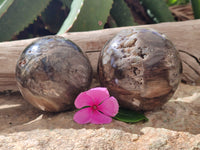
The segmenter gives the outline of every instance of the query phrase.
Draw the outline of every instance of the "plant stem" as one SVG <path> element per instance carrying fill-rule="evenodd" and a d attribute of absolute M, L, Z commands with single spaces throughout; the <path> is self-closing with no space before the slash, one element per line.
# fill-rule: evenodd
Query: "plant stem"
<path fill-rule="evenodd" d="M 200 0 L 191 0 L 194 14 L 195 19 L 199 19 L 200 17 Z"/>

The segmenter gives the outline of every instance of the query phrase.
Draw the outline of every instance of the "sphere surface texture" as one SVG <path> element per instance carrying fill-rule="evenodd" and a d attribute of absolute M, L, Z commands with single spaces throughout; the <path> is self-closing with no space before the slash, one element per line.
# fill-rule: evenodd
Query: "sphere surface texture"
<path fill-rule="evenodd" d="M 74 106 L 74 101 L 76 97 L 79 93 L 88 89 L 91 83 L 92 77 L 92 68 L 88 59 L 83 53 L 79 47 L 69 40 L 64 39 L 63 37 L 55 36 L 46 36 L 48 37 L 41 38 L 37 40 L 28 46 L 22 53 L 17 63 L 16 70 L 16 76 L 17 84 L 24 98 L 36 107 L 44 111 L 57 112 L 72 109 Z"/>
<path fill-rule="evenodd" d="M 171 98 L 177 87 L 181 78 L 182 67 L 180 58 L 178 53 L 173 44 L 163 35 L 154 30 L 150 29 L 138 28 L 133 28 L 131 29 L 123 30 L 107 43 L 103 49 L 100 54 L 98 68 L 99 76 L 101 84 L 109 89 L 110 93 L 118 99 L 120 105 L 126 108 L 145 111 L 152 110 L 159 108 Z"/>

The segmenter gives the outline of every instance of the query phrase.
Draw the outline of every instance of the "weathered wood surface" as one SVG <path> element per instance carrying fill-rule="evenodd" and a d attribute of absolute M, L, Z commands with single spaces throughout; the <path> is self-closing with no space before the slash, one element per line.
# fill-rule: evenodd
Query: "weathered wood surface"
<path fill-rule="evenodd" d="M 150 25 L 138 26 L 140 27 L 144 27 L 156 29 L 162 33 L 166 34 L 169 39 L 173 42 L 180 54 L 183 61 L 183 81 L 192 84 L 200 84 L 200 24 L 200 20 L 194 20 L 190 21 L 178 22 L 169 23 L 165 23 Z M 0 72 L 0 91 L 9 90 L 16 90 L 15 73 L 15 67 L 17 60 L 19 56 L 26 46 L 36 39 L 29 39 L 27 40 L 23 40 L 8 42 L 4 42 L 0 43 L 0 63 L 1 67 Z M 83 32 L 68 33 L 61 35 L 73 41 L 80 46 L 83 51 L 87 54 L 91 62 L 95 74 L 96 72 L 97 64 L 98 60 L 98 56 L 100 51 L 106 42 L 122 29 L 131 28 L 129 27 L 124 27 L 120 28 L 116 28 L 100 30 L 97 31 Z"/>

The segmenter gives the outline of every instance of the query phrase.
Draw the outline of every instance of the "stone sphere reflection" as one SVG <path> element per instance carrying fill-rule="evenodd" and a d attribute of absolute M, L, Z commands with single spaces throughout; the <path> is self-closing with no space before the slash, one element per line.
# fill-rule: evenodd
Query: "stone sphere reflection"
<path fill-rule="evenodd" d="M 79 93 L 88 89 L 91 83 L 92 77 L 92 68 L 88 59 L 78 46 L 71 41 L 58 36 L 46 36 L 48 37 L 41 38 L 37 40 L 28 46 L 22 53 L 17 63 L 16 68 L 16 78 L 17 84 L 24 98 L 28 101 L 34 106 L 44 111 L 57 112 L 72 109 L 74 106 L 74 101 L 76 97 Z"/>
<path fill-rule="evenodd" d="M 124 30 L 119 33 L 112 39 L 107 43 L 103 49 L 100 54 L 98 67 L 99 77 L 102 86 L 107 87 L 112 95 L 116 97 L 119 101 L 119 104 L 123 107 L 132 109 L 145 111 L 152 110 L 159 108 L 171 98 L 177 87 L 181 78 L 182 67 L 181 66 L 181 61 L 178 53 L 173 44 L 167 39 L 165 35 L 161 34 L 155 30 L 142 28 L 131 28 L 133 29 Z"/>

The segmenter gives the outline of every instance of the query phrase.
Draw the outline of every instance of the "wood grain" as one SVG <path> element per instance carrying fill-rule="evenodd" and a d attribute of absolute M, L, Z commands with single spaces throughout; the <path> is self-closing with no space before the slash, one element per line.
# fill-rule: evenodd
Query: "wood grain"
<path fill-rule="evenodd" d="M 200 24 L 200 20 L 193 20 L 189 21 L 179 22 L 163 23 L 151 25 L 136 26 L 139 27 L 152 28 L 157 30 L 167 35 L 167 36 L 174 44 L 179 51 L 183 62 L 183 76 L 182 80 L 187 83 L 192 84 L 200 84 Z M 21 53 L 25 48 L 28 45 L 36 39 L 28 39 L 26 40 L 21 40 L 17 41 L 5 42 L 0 43 L 0 63 L 1 67 L 0 72 L 0 91 L 9 90 L 17 90 L 15 79 L 15 66 L 18 58 Z M 98 56 L 105 43 L 122 29 L 130 28 L 132 27 L 124 27 L 120 28 L 116 28 L 100 30 L 87 32 L 82 32 L 66 33 L 62 35 L 62 36 L 67 38 L 75 42 L 88 56 L 91 62 L 94 71 L 94 75 L 96 75 Z"/>

